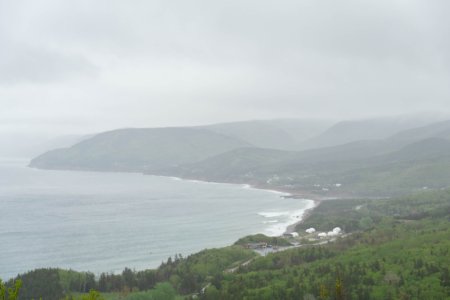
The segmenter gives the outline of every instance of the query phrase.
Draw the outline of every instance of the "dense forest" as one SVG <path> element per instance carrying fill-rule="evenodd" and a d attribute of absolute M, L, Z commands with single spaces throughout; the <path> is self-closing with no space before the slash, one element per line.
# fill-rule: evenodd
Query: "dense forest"
<path fill-rule="evenodd" d="M 241 245 L 258 240 L 258 236 L 241 239 L 237 244 L 226 248 L 205 250 L 187 257 L 179 255 L 170 258 L 155 270 L 136 271 L 127 268 L 120 274 L 104 273 L 97 277 L 90 273 L 56 269 L 39 269 L 18 276 L 6 283 L 7 287 L 13 288 L 15 282 L 22 282 L 18 299 L 54 299 L 88 297 L 89 290 L 96 290 L 106 299 L 180 299 L 189 298 L 214 299 L 450 299 L 450 190 L 422 192 L 400 198 L 375 200 L 357 199 L 323 201 L 307 219 L 296 228 L 300 235 L 302 246 L 279 252 L 269 254 L 263 257 Z M 314 227 L 318 230 L 325 230 L 339 225 L 345 232 L 345 236 L 317 245 L 310 245 L 303 233 L 306 228 Z M 259 236 L 267 241 L 271 239 Z"/>

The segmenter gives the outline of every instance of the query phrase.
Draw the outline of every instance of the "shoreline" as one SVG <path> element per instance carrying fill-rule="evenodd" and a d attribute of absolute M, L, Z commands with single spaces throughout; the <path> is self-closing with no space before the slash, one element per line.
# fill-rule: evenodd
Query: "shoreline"
<path fill-rule="evenodd" d="M 305 210 L 302 215 L 299 221 L 295 223 L 288 226 L 283 234 L 288 234 L 294 232 L 296 227 L 301 224 L 309 217 L 313 214 L 313 212 L 322 202 L 321 200 L 317 200 L 307 199 L 313 201 L 313 206 Z"/>
<path fill-rule="evenodd" d="M 304 210 L 300 217 L 300 220 L 287 226 L 282 234 L 274 236 L 277 237 L 281 237 L 285 234 L 291 233 L 295 231 L 295 228 L 311 215 L 316 208 L 325 200 L 325 198 L 313 197 L 309 198 L 304 197 L 299 191 L 288 191 L 281 189 L 271 187 L 270 189 L 262 185 L 254 185 L 247 183 L 221 182 L 217 182 L 205 180 L 192 179 L 179 177 L 175 176 L 170 176 L 147 174 L 144 173 L 144 175 L 148 175 L 169 178 L 173 180 L 183 180 L 193 182 L 203 183 L 220 184 L 224 184 L 239 185 L 243 188 L 260 190 L 275 193 L 280 194 L 281 197 L 285 198 L 298 199 L 312 201 L 313 203 L 312 207 L 310 207 Z"/>

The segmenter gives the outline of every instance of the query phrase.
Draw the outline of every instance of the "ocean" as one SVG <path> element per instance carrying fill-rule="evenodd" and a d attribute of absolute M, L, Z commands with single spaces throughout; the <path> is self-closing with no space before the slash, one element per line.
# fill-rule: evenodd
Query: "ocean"
<path fill-rule="evenodd" d="M 4 280 L 36 268 L 55 267 L 92 272 L 96 274 L 103 272 L 120 272 L 126 267 L 138 270 L 156 267 L 170 256 L 177 254 L 188 255 L 206 248 L 228 246 L 244 235 L 259 233 L 275 236 L 282 234 L 288 225 L 299 221 L 304 211 L 314 205 L 312 200 L 285 198 L 283 193 L 256 189 L 243 185 L 199 182 L 131 173 L 119 173 L 39 170 L 26 167 L 28 161 L 20 159 L 0 159 L 0 277 Z"/>

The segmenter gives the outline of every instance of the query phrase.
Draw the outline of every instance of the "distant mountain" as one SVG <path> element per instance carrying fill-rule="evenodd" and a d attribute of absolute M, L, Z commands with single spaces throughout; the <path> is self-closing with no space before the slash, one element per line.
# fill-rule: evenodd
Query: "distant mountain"
<path fill-rule="evenodd" d="M 102 133 L 81 142 L 69 148 L 59 149 L 47 152 L 33 159 L 30 164 L 31 167 L 50 169 L 71 169 L 113 171 L 148 171 L 177 166 L 183 164 L 199 161 L 218 154 L 238 148 L 253 146 L 248 143 L 240 140 L 203 129 L 193 128 L 157 128 L 153 129 L 123 129 Z"/>
<path fill-rule="evenodd" d="M 209 157 L 242 147 L 257 147 L 279 149 L 295 149 L 300 142 L 324 130 L 331 123 L 326 121 L 307 121 L 291 119 L 285 120 L 262 120 L 217 124 L 194 127 L 172 128 L 126 129 L 113 131 L 97 135 L 68 149 L 60 149 L 48 152 L 32 160 L 30 166 L 39 168 L 62 169 L 111 170 L 150 171 L 177 166 L 181 164 L 193 163 Z M 47 147 L 42 152 L 49 151 Z"/>
<path fill-rule="evenodd" d="M 291 119 L 278 119 L 276 120 L 259 120 L 216 124 L 200 127 L 218 133 L 243 140 L 248 142 L 256 147 L 263 148 L 285 150 L 297 150 L 301 144 L 303 142 L 321 133 L 334 123 L 331 121 L 311 120 Z"/>
<path fill-rule="evenodd" d="M 401 141 L 404 143 L 425 139 L 432 138 L 450 138 L 450 120 L 446 120 L 427 125 L 422 127 L 416 128 L 411 129 L 400 132 L 391 137 L 390 136 L 390 140 L 395 141 Z"/>
<path fill-rule="evenodd" d="M 376 140 L 360 141 L 332 147 L 301 151 L 275 151 L 267 149 L 246 148 L 230 151 L 197 163 L 186 165 L 165 171 L 165 176 L 170 174 L 182 177 L 225 182 L 245 182 L 262 186 L 282 187 L 286 189 L 299 190 L 320 194 L 372 195 L 383 196 L 406 192 L 424 187 L 430 187 L 437 188 L 450 186 L 450 134 L 450 122 L 442 122 L 431 125 L 402 132 L 395 136 L 386 139 Z"/>
<path fill-rule="evenodd" d="M 335 146 L 362 140 L 370 140 L 385 139 L 400 132 L 407 130 L 411 130 L 431 124 L 441 120 L 445 117 L 437 114 L 425 114 L 423 115 L 407 115 L 398 117 L 389 117 L 364 120 L 347 121 L 339 122 L 322 133 L 304 142 L 300 148 L 304 149 L 321 148 Z"/>
<path fill-rule="evenodd" d="M 450 186 L 450 121 L 444 121 L 398 132 L 388 138 L 360 140 L 328 147 L 298 151 L 294 151 L 260 148 L 264 141 L 264 135 L 268 139 L 265 143 L 274 146 L 288 139 L 282 146 L 289 148 L 304 136 L 299 134 L 296 139 L 288 131 L 261 121 L 246 122 L 184 128 L 125 129 L 102 133 L 81 142 L 69 148 L 50 151 L 32 160 L 31 167 L 54 169 L 71 169 L 113 171 L 137 171 L 151 174 L 173 176 L 210 181 L 244 183 L 254 184 L 260 186 L 325 195 L 387 196 L 397 194 L 425 187 L 439 188 Z M 387 134 L 386 126 L 374 125 L 380 137 Z M 390 118 L 387 124 L 393 124 Z M 300 125 L 295 132 L 300 132 Z M 370 120 L 365 124 L 373 124 Z M 262 127 L 258 132 L 258 124 Z"/>

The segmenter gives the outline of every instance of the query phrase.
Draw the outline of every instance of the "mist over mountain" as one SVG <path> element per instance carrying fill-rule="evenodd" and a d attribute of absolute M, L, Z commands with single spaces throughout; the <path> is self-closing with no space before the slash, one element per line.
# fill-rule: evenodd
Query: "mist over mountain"
<path fill-rule="evenodd" d="M 302 144 L 301 149 L 319 148 L 339 145 L 362 140 L 374 140 L 387 138 L 395 134 L 406 130 L 424 126 L 439 121 L 444 120 L 449 117 L 443 114 L 431 113 L 426 113 L 389 117 L 385 117 L 369 119 L 345 121 L 339 122 L 322 133 L 307 140 Z"/>
<path fill-rule="evenodd" d="M 257 147 L 285 150 L 295 150 L 299 148 L 302 143 L 326 130 L 334 123 L 333 121 L 319 120 L 284 119 L 278 119 L 276 120 L 261 120 L 238 122 L 225 123 L 203 126 L 203 128 L 219 133 L 241 139 L 246 141 Z"/>
<path fill-rule="evenodd" d="M 111 171 L 146 171 L 175 166 L 186 163 L 199 161 L 208 157 L 237 148 L 250 146 L 250 143 L 202 129 L 188 128 L 157 128 L 155 129 L 123 129 L 102 133 L 81 142 L 69 148 L 58 149 L 45 153 L 31 161 L 30 166 L 51 169 L 77 169 Z"/>
<path fill-rule="evenodd" d="M 177 166 L 181 164 L 192 163 L 235 149 L 245 147 L 254 147 L 278 149 L 296 149 L 300 143 L 310 137 L 324 131 L 333 121 L 297 120 L 289 119 L 287 120 L 262 120 L 208 125 L 195 127 L 173 128 L 123 129 L 97 135 L 92 137 L 85 142 L 68 149 L 61 149 L 49 152 L 32 160 L 31 166 L 43 168 L 64 168 L 110 170 L 126 170 L 131 171 L 154 170 Z"/>
<path fill-rule="evenodd" d="M 332 147 L 292 152 L 275 152 L 271 150 L 249 148 L 236 150 L 213 157 L 201 162 L 169 170 L 162 174 L 175 174 L 182 177 L 216 181 L 246 182 L 264 186 L 281 187 L 293 191 L 298 190 L 308 193 L 313 193 L 325 195 L 335 195 L 384 196 L 405 193 L 424 188 L 442 188 L 450 186 L 449 144 L 450 135 L 444 135 L 450 127 L 447 121 L 405 131 L 385 139 L 359 141 Z M 409 139 L 401 139 L 397 136 L 407 136 Z"/>
<path fill-rule="evenodd" d="M 403 193 L 425 187 L 442 188 L 450 185 L 449 161 L 450 121 L 431 122 L 429 118 L 423 118 L 414 123 L 414 118 L 381 118 L 377 119 L 340 122 L 324 130 L 325 123 L 294 120 L 253 121 L 210 125 L 198 127 L 137 129 L 122 129 L 99 134 L 68 148 L 58 149 L 42 154 L 31 161 L 30 166 L 47 169 L 71 169 L 113 171 L 129 171 L 221 182 L 248 183 L 300 192 L 325 195 L 332 194 L 371 196 L 380 196 Z M 308 150 L 293 150 L 306 141 L 315 141 Z M 338 145 L 316 148 L 319 142 L 325 145 Z M 313 133 L 317 136 L 308 139 Z"/>

